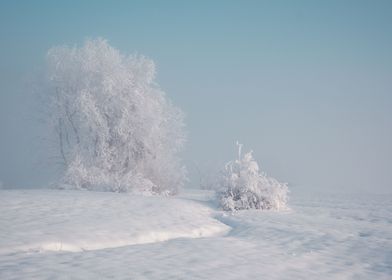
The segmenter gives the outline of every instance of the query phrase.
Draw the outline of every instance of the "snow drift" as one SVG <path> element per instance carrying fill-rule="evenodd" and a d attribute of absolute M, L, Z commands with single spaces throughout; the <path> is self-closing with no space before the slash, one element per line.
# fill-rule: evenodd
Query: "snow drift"
<path fill-rule="evenodd" d="M 193 279 L 214 279 L 221 280 L 256 279 L 286 280 L 291 279 L 317 279 L 321 280 L 374 279 L 390 280 L 392 273 L 392 207 L 392 196 L 358 195 L 327 195 L 293 194 L 289 211 L 263 211 L 251 210 L 229 213 L 208 208 L 211 203 L 203 191 L 183 192 L 180 196 L 170 197 L 153 196 L 147 197 L 130 197 L 126 194 L 106 193 L 79 191 L 2 191 L 0 197 L 0 279 L 14 280 L 21 279 Z M 168 242 L 152 242 L 167 238 Z M 128 243 L 134 244 L 130 246 L 120 246 Z M 211 192 L 207 195 L 212 198 Z"/>
<path fill-rule="evenodd" d="M 119 247 L 129 245 L 150 243 L 178 238 L 194 238 L 214 236 L 226 233 L 229 227 L 213 218 L 209 208 L 191 201 L 181 200 L 158 196 L 148 197 L 113 193 L 51 190 L 11 191 L 2 190 L 0 198 L 0 254 L 31 251 L 70 251 L 74 252 Z"/>

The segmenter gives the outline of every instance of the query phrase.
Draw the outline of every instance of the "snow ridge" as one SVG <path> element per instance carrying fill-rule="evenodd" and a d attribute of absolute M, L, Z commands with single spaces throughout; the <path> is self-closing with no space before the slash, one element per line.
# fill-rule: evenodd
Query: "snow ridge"
<path fill-rule="evenodd" d="M 230 228 L 212 217 L 211 209 L 195 202 L 164 197 L 147 197 L 121 194 L 74 191 L 3 191 L 0 200 L 0 211 L 1 215 L 0 226 L 4 230 L 0 232 L 0 254 L 19 252 L 64 251 L 75 252 L 113 248 L 132 245 L 160 242 L 178 238 L 194 238 L 218 236 L 226 233 Z"/>

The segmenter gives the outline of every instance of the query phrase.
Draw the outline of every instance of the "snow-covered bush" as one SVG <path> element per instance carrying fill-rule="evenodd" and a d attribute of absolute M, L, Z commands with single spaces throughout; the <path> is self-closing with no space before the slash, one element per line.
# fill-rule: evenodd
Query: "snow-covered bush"
<path fill-rule="evenodd" d="M 78 188 L 106 190 L 120 192 L 165 193 L 174 194 L 183 184 L 186 174 L 178 155 L 185 140 L 182 111 L 172 105 L 163 92 L 154 81 L 155 75 L 155 66 L 152 60 L 138 55 L 125 56 L 102 39 L 86 40 L 82 47 L 61 46 L 50 49 L 47 54 L 47 68 L 45 89 L 49 96 L 49 124 L 57 147 L 58 155 L 65 168 L 62 184 Z"/>
<path fill-rule="evenodd" d="M 237 143 L 239 152 L 238 153 L 238 159 L 227 163 L 222 173 L 222 177 L 220 181 L 218 194 L 221 206 L 225 210 L 253 209 L 271 209 L 278 210 L 286 208 L 288 197 L 288 188 L 286 183 L 279 183 L 276 179 L 269 177 L 264 173 L 259 171 L 259 167 L 256 161 L 253 159 L 252 152 L 247 153 L 242 156 L 241 151 L 242 145 Z"/>

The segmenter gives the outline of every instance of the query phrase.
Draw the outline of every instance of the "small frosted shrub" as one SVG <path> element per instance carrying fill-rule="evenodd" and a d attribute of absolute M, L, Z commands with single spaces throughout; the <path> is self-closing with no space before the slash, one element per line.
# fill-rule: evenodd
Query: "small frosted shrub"
<path fill-rule="evenodd" d="M 237 144 L 239 148 L 238 159 L 227 163 L 223 171 L 219 186 L 218 195 L 221 207 L 225 210 L 231 211 L 245 209 L 281 210 L 287 208 L 288 194 L 288 188 L 286 183 L 279 183 L 276 179 L 269 177 L 265 173 L 260 172 L 258 164 L 254 159 L 251 151 L 241 156 L 241 145 Z"/>

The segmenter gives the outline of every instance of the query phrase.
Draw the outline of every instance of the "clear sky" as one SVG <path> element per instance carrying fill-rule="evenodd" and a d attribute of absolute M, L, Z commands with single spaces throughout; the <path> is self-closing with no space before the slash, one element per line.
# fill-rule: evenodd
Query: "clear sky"
<path fill-rule="evenodd" d="M 51 46 L 63 44 L 82 44 L 85 38 L 104 37 L 112 45 L 125 53 L 139 53 L 151 57 L 157 64 L 158 82 L 173 102 L 186 112 L 189 139 L 184 156 L 193 180 L 194 163 L 202 166 L 214 166 L 236 157 L 235 140 L 242 142 L 245 150 L 252 149 L 262 168 L 269 174 L 292 185 L 292 190 L 299 188 L 328 191 L 357 191 L 383 193 L 392 191 L 392 1 L 201 1 L 14 1 L 0 2 L 0 179 L 6 185 L 18 187 L 43 186 L 54 178 L 56 168 L 47 162 L 48 150 L 41 140 L 46 132 L 38 119 L 39 105 L 31 90 L 31 78 L 44 64 L 45 53 Z"/>

